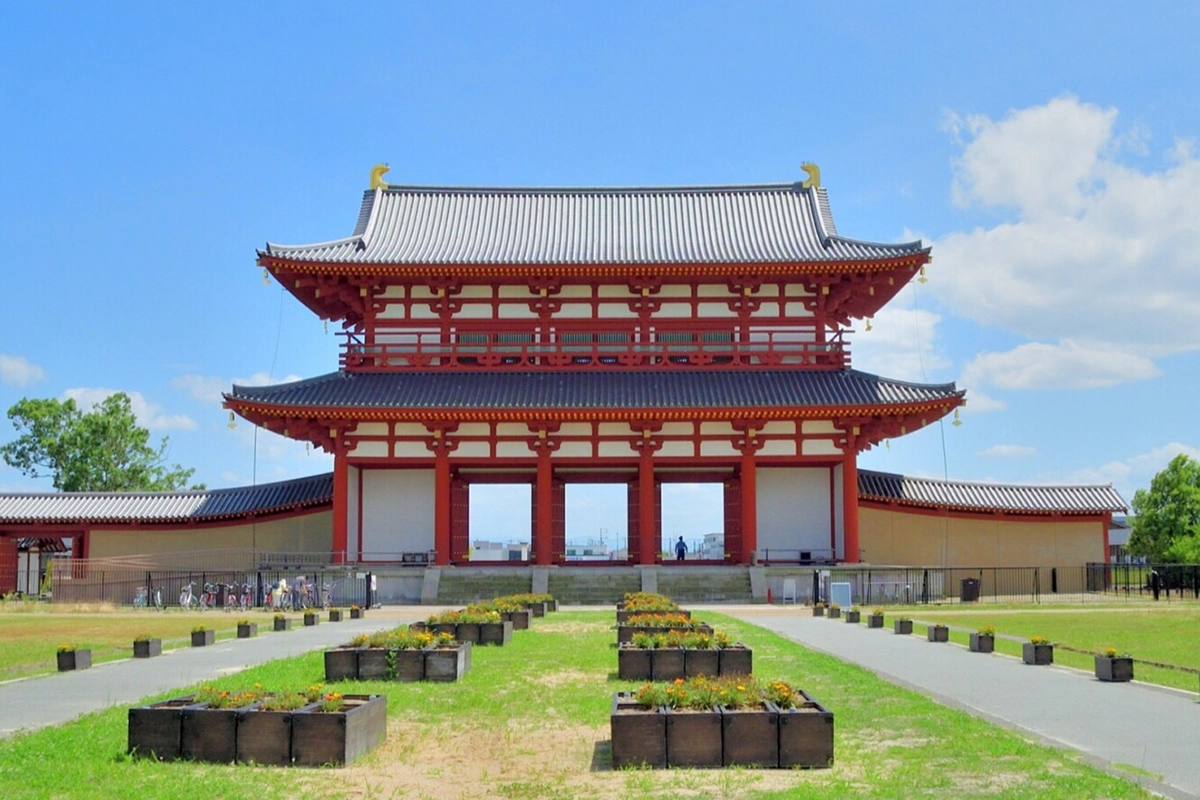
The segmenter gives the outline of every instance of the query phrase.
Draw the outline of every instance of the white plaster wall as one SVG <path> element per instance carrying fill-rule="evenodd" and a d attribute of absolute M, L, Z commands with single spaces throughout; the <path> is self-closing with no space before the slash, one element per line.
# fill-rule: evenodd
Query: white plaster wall
<path fill-rule="evenodd" d="M 377 470 L 362 470 L 362 549 L 365 558 L 370 559 L 373 554 L 391 554 L 432 550 L 434 546 L 434 471 L 430 469 L 408 470 L 381 469 Z"/>
<path fill-rule="evenodd" d="M 358 557 L 359 527 L 359 508 L 361 471 L 358 467 L 350 466 L 348 470 L 348 490 L 347 505 L 348 509 L 347 544 L 348 558 L 356 561 Z"/>
<path fill-rule="evenodd" d="M 831 471 L 827 468 L 759 468 L 756 473 L 757 499 L 758 551 L 766 549 L 828 551 L 831 519 L 829 480 Z"/>

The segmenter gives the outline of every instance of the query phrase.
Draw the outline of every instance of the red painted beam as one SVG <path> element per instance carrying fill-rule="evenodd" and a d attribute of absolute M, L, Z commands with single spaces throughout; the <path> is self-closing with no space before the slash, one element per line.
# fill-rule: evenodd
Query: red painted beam
<path fill-rule="evenodd" d="M 553 564 L 553 529 L 554 525 L 553 488 L 551 460 L 551 450 L 544 446 L 538 449 L 536 486 L 537 498 L 536 529 L 534 533 L 535 563 L 540 566 L 548 566 Z"/>
<path fill-rule="evenodd" d="M 753 448 L 747 447 L 742 459 L 740 480 L 742 529 L 740 563 L 751 564 L 757 544 L 756 462 Z"/>
<path fill-rule="evenodd" d="M 434 471 L 435 475 L 434 534 L 435 564 L 439 566 L 449 565 L 451 558 L 451 474 L 448 453 L 445 447 L 439 447 L 436 454 Z"/>

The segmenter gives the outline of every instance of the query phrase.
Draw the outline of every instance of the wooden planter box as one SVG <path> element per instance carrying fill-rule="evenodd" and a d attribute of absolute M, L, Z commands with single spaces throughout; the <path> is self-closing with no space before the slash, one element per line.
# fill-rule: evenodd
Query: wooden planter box
<path fill-rule="evenodd" d="M 1094 660 L 1096 677 L 1101 681 L 1110 682 L 1127 682 L 1134 679 L 1133 657 L 1121 656 L 1110 657 L 1101 655 L 1096 655 Z"/>
<path fill-rule="evenodd" d="M 655 709 L 646 709 L 636 702 L 631 693 L 618 693 L 614 695 L 610 718 L 612 765 L 614 769 L 644 766 L 662 768 L 667 766 L 666 751 L 666 715 Z"/>
<path fill-rule="evenodd" d="M 518 611 L 506 612 L 501 612 L 502 621 L 503 620 L 512 622 L 513 630 L 529 630 L 531 614 L 528 609 L 523 609 Z"/>
<path fill-rule="evenodd" d="M 884 615 L 880 614 L 873 614 L 868 616 L 867 621 L 868 628 L 877 628 L 882 629 L 884 624 Z"/>
<path fill-rule="evenodd" d="M 502 646 L 510 642 L 512 638 L 513 625 L 511 621 L 504 621 L 497 623 L 482 623 L 478 626 L 479 630 L 479 643 Z"/>
<path fill-rule="evenodd" d="M 667 767 L 718 767 L 722 765 L 722 714 L 717 708 L 707 710 L 673 709 L 665 710 Z"/>
<path fill-rule="evenodd" d="M 306 613 L 303 617 L 303 623 L 306 627 L 318 625 L 320 620 L 318 614 L 310 614 Z"/>
<path fill-rule="evenodd" d="M 949 630 L 947 626 L 931 625 L 927 629 L 927 639 L 931 642 L 948 642 Z"/>
<path fill-rule="evenodd" d="M 275 618 L 273 621 L 273 630 L 277 632 L 283 631 L 287 631 L 291 629 L 293 620 L 289 618 Z"/>
<path fill-rule="evenodd" d="M 383 742 L 386 737 L 386 695 L 345 695 L 343 710 L 335 712 L 323 712 L 319 705 L 307 707 L 291 714 L 291 755 L 294 765 L 301 766 L 343 765 L 351 762 Z"/>
<path fill-rule="evenodd" d="M 722 727 L 722 765 L 727 766 L 751 766 L 776 768 L 779 760 L 779 709 L 773 705 L 758 709 L 721 709 Z"/>
<path fill-rule="evenodd" d="M 409 649 L 363 648 L 358 650 L 357 663 L 357 678 L 361 680 L 392 680 L 402 682 L 420 681 L 425 679 L 425 650 Z M 335 651 L 327 651 L 327 677 L 328 675 L 328 654 Z M 394 669 L 390 662 L 394 658 Z"/>
<path fill-rule="evenodd" d="M 739 643 L 719 650 L 719 665 L 718 674 L 723 676 L 737 674 L 752 674 L 752 668 L 753 654 L 751 649 Z"/>
<path fill-rule="evenodd" d="M 359 655 L 363 648 L 347 647 L 343 647 L 324 651 L 325 682 L 330 682 L 359 679 Z"/>
<path fill-rule="evenodd" d="M 667 766 L 711 767 L 736 765 L 775 768 L 824 768 L 833 765 L 834 715 L 802 690 L 804 701 L 800 707 L 785 710 L 769 703 L 760 709 L 693 711 L 642 708 L 629 693 L 615 693 L 610 718 L 614 769 L 636 766 L 662 767 Z"/>
<path fill-rule="evenodd" d="M 189 760 L 214 763 L 233 763 L 237 758 L 237 714 L 248 709 L 215 709 L 202 705 L 184 709 L 181 713 L 181 734 L 180 757 Z"/>
<path fill-rule="evenodd" d="M 194 647 L 212 646 L 215 642 L 215 630 L 204 630 L 202 631 L 193 631 L 191 634 L 191 646 Z"/>
<path fill-rule="evenodd" d="M 236 712 L 237 722 L 235 749 L 235 760 L 240 763 L 251 763 L 270 766 L 288 766 L 292 763 L 291 748 L 293 711 L 272 711 L 255 709 Z"/>
<path fill-rule="evenodd" d="M 343 622 L 343 612 L 340 610 L 330 610 L 328 613 L 328 621 L 332 623 L 337 622 Z"/>
<path fill-rule="evenodd" d="M 994 635 L 988 634 L 970 633 L 969 649 L 971 652 L 988 653 L 994 652 Z"/>
<path fill-rule="evenodd" d="M 453 634 L 456 641 L 476 644 L 480 643 L 480 623 L 459 623 L 453 627 L 455 628 Z"/>
<path fill-rule="evenodd" d="M 683 678 L 685 674 L 685 650 L 681 648 L 664 648 L 651 651 L 651 658 L 652 680 L 657 681 L 673 681 L 679 678 Z"/>
<path fill-rule="evenodd" d="M 634 647 L 631 643 L 620 644 L 618 650 L 618 676 L 619 680 L 642 681 L 650 681 L 652 677 L 652 668 L 653 650 Z"/>
<path fill-rule="evenodd" d="M 1053 663 L 1053 644 L 1035 644 L 1027 642 L 1023 644 L 1023 659 L 1024 663 L 1032 665 L 1049 665 Z"/>
<path fill-rule="evenodd" d="M 127 751 L 132 756 L 153 757 L 163 761 L 172 761 L 180 758 L 181 746 L 181 719 L 183 711 L 203 707 L 194 703 L 192 695 L 129 709 Z"/>
<path fill-rule="evenodd" d="M 845 615 L 845 622 L 849 623 L 856 624 L 860 623 L 861 612 L 857 611 L 847 611 Z"/>
<path fill-rule="evenodd" d="M 894 620 L 893 624 L 894 634 L 910 635 L 913 631 L 913 624 L 911 620 Z"/>
<path fill-rule="evenodd" d="M 825 607 L 821 606 L 814 606 L 812 609 L 812 616 L 817 617 L 824 617 L 826 612 Z"/>
<path fill-rule="evenodd" d="M 162 652 L 162 640 L 159 638 L 152 639 L 133 642 L 133 654 L 135 658 L 148 658 L 160 656 Z"/>
<path fill-rule="evenodd" d="M 546 608 L 547 612 L 557 612 L 559 609 L 559 603 L 557 599 L 552 599 L 546 602 Z"/>
<path fill-rule="evenodd" d="M 365 610 L 360 608 L 356 609 L 351 607 L 350 611 L 350 619 L 352 620 L 365 618 Z"/>
<path fill-rule="evenodd" d="M 540 618 L 545 616 L 546 612 L 546 603 L 542 602 L 540 603 L 530 603 L 526 604 L 531 613 L 533 618 Z"/>
<path fill-rule="evenodd" d="M 92 664 L 92 657 L 91 650 L 86 648 L 69 651 L 57 652 L 56 656 L 57 666 L 57 670 L 60 672 L 81 670 L 89 668 Z"/>
<path fill-rule="evenodd" d="M 779 709 L 779 769 L 801 768 L 824 768 L 832 766 L 834 757 L 834 715 L 802 689 L 801 694 L 806 701 L 797 708 Z"/>
<path fill-rule="evenodd" d="M 831 606 L 828 610 L 828 619 L 841 619 L 841 608 L 836 608 Z"/>
<path fill-rule="evenodd" d="M 429 681 L 450 682 L 459 680 L 470 667 L 470 656 L 472 644 L 468 643 L 462 643 L 454 647 L 434 647 L 424 651 L 424 679 Z"/>
<path fill-rule="evenodd" d="M 688 678 L 698 676 L 718 676 L 720 672 L 720 649 L 696 649 L 684 649 L 684 673 L 683 677 Z"/>

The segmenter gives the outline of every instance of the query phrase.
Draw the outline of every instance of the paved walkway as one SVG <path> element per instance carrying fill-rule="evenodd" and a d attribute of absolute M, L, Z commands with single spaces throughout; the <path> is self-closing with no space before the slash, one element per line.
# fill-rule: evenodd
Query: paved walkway
<path fill-rule="evenodd" d="M 1032 734 L 1050 743 L 1078 750 L 1099 766 L 1128 765 L 1161 777 L 1155 782 L 1118 769 L 1117 774 L 1142 782 L 1147 788 L 1174 798 L 1200 798 L 1200 708 L 1195 695 L 1140 683 L 1112 684 L 1099 682 L 1089 673 L 1058 666 L 1034 667 L 1012 657 L 974 653 L 958 645 L 929 643 L 924 636 L 897 636 L 888 627 L 882 630 L 811 616 L 808 608 L 758 606 L 718 607 L 711 608 L 779 633 L 809 647 L 862 666 L 883 677 L 979 717 Z"/>
<path fill-rule="evenodd" d="M 164 652 L 161 656 L 148 659 L 127 659 L 103 663 L 86 670 L 10 681 L 0 685 L 0 738 L 9 736 L 21 729 L 28 730 L 69 721 L 77 716 L 216 678 L 276 659 L 290 657 L 344 643 L 358 633 L 368 633 L 424 618 L 440 609 L 427 606 L 409 606 L 372 610 L 362 619 L 304 627 L 298 618 L 293 624 L 301 625 L 287 632 L 261 632 L 256 638 L 220 640 L 215 645 L 201 648 L 185 647 Z"/>

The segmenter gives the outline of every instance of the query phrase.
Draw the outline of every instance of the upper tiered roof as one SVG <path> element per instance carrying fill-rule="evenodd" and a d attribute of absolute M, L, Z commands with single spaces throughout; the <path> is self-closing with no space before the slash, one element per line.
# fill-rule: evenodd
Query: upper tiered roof
<path fill-rule="evenodd" d="M 810 272 L 849 262 L 893 268 L 898 259 L 917 258 L 923 263 L 930 252 L 919 241 L 899 244 L 873 243 L 838 236 L 824 188 L 789 184 L 648 188 L 471 188 L 388 186 L 366 191 L 356 227 L 348 238 L 307 245 L 268 244 L 259 257 L 264 263 L 299 262 L 331 265 L 523 265 L 527 266 L 757 264 L 808 265 Z"/>

